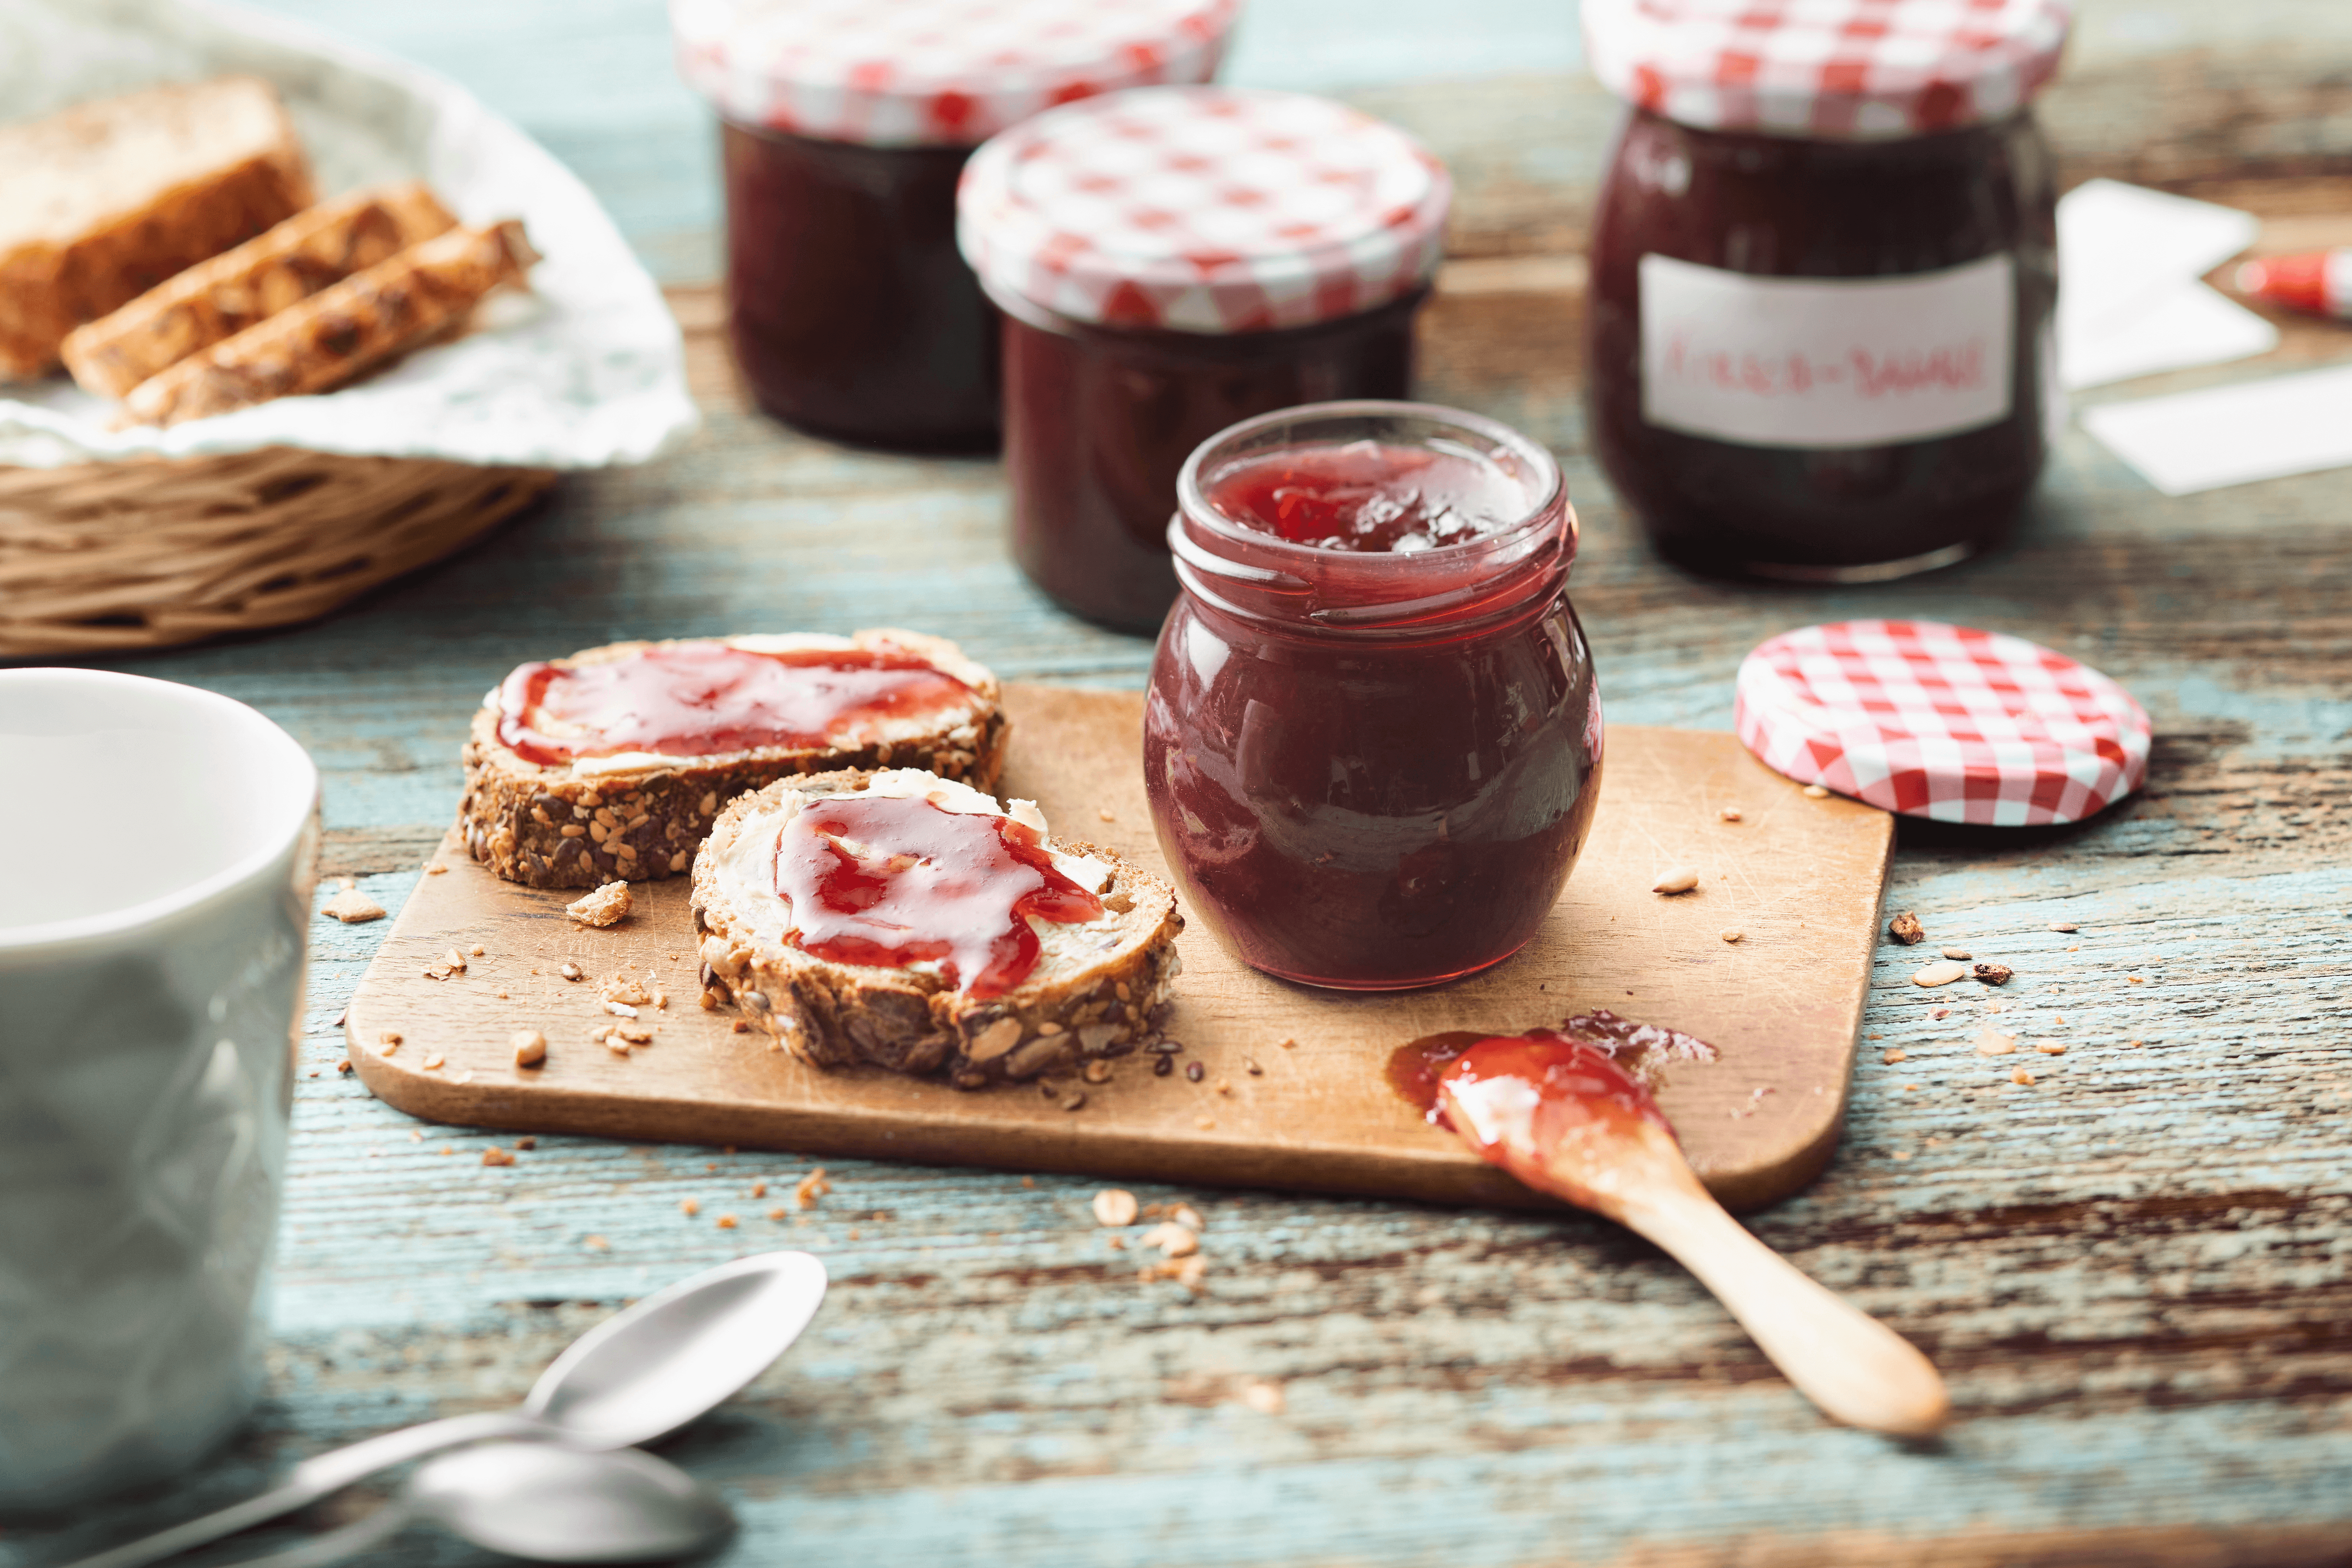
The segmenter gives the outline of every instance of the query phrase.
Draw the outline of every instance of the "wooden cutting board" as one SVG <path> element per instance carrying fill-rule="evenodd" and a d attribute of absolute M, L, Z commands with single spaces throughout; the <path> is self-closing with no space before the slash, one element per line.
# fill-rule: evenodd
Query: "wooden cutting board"
<path fill-rule="evenodd" d="M 869 1070 L 822 1072 L 731 1027 L 735 1013 L 701 1011 L 686 878 L 637 885 L 633 915 L 608 931 L 578 926 L 562 914 L 571 896 L 507 884 L 470 861 L 455 835 L 443 844 L 355 994 L 346 1017 L 351 1056 L 363 1082 L 386 1103 L 432 1122 L 1128 1177 L 1517 1205 L 1547 1202 L 1477 1160 L 1391 1092 L 1383 1069 L 1398 1044 L 1444 1030 L 1521 1030 L 1597 1007 L 1684 1030 L 1719 1047 L 1719 1062 L 1675 1068 L 1660 1098 L 1702 1178 L 1730 1207 L 1753 1208 L 1794 1192 L 1827 1164 L 1842 1124 L 1894 828 L 1886 813 L 1840 798 L 1809 799 L 1724 734 L 1612 727 L 1596 823 L 1565 894 L 1539 936 L 1515 957 L 1478 976 L 1429 991 L 1351 996 L 1276 982 L 1236 963 L 1197 920 L 1180 940 L 1184 969 L 1170 1034 L 1186 1046 L 1171 1076 L 1154 1076 L 1148 1056 L 1122 1058 L 1098 1086 L 1067 1076 L 1051 1099 L 1032 1083 L 972 1092 Z M 1003 793 L 1038 800 L 1057 834 L 1103 844 L 1160 871 L 1139 771 L 1141 695 L 1014 685 L 1005 693 L 1014 733 Z M 596 1043 L 598 983 L 624 970 L 667 992 L 655 1041 L 623 1058 Z M 1649 891 L 1661 870 L 1686 863 L 1703 874 L 1696 892 L 1664 898 Z M 530 1029 L 550 1041 L 543 1067 L 515 1067 L 511 1036 Z M 444 976 L 453 948 L 467 968 Z"/>

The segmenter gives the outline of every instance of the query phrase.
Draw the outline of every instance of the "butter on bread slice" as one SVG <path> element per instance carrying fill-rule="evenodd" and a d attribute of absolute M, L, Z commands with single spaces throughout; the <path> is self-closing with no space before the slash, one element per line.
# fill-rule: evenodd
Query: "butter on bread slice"
<path fill-rule="evenodd" d="M 875 772 L 846 771 L 783 779 L 737 800 L 721 813 L 695 864 L 691 907 L 712 1003 L 730 999 L 783 1048 L 817 1067 L 870 1064 L 909 1075 L 944 1074 L 961 1089 L 1021 1080 L 1132 1052 L 1159 1035 L 1181 966 L 1174 941 L 1184 926 L 1171 887 L 1105 849 L 1054 840 L 1033 802 L 1000 803 L 960 783 L 903 769 Z M 814 802 L 869 793 L 911 796 L 959 814 L 993 813 L 1024 822 L 1038 832 L 1056 871 L 1101 901 L 1098 917 L 1061 923 L 1025 916 L 1039 942 L 1034 967 L 1010 989 L 984 998 L 952 984 L 938 962 L 866 966 L 817 957 L 788 940 L 797 931 L 792 904 L 775 890 L 779 837 Z M 886 841 L 860 847 L 886 858 L 899 847 Z"/>
<path fill-rule="evenodd" d="M 521 284 L 537 257 L 517 220 L 452 230 L 417 244 L 173 364 L 135 386 L 124 399 L 125 410 L 134 422 L 167 425 L 223 413 L 279 397 L 326 392 L 445 333 L 461 329 L 476 305 L 497 287 Z"/>
<path fill-rule="evenodd" d="M 254 239 L 180 273 L 111 313 L 76 329 L 62 343 L 61 357 L 79 384 L 95 395 L 121 399 L 152 376 L 355 274 L 455 227 L 456 220 L 423 183 L 412 181 L 358 191 L 295 214 Z"/>
<path fill-rule="evenodd" d="M 970 697 L 942 707 L 860 724 L 836 746 L 770 746 L 706 756 L 613 755 L 541 765 L 516 752 L 501 740 L 501 688 L 490 692 L 475 717 L 462 757 L 466 779 L 457 823 L 472 856 L 505 879 L 538 888 L 591 888 L 615 878 L 652 882 L 685 873 L 723 805 L 780 778 L 842 769 L 910 767 L 992 789 L 1003 765 L 1009 734 L 997 677 L 950 641 L 902 629 L 860 630 L 845 637 L 810 633 L 749 634 L 691 640 L 772 653 L 887 648 L 912 654 L 969 688 Z M 547 662 L 560 669 L 619 661 L 679 641 L 617 643 Z"/>
<path fill-rule="evenodd" d="M 0 127 L 0 377 L 37 377 L 57 365 L 60 343 L 73 329 L 112 311 L 187 268 L 257 236 L 311 204 L 313 193 L 310 168 L 283 105 L 269 84 L 251 77 L 230 77 L 190 84 L 169 84 L 78 106 L 39 120 Z"/>

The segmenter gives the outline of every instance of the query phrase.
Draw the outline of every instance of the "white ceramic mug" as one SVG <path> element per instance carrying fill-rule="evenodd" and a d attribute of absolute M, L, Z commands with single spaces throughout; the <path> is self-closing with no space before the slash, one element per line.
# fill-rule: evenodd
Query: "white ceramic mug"
<path fill-rule="evenodd" d="M 231 1432 L 258 1391 L 265 1289 L 279 1206 L 318 834 L 318 772 L 298 743 L 254 709 L 213 693 L 151 679 L 89 670 L 0 670 L 0 1511 L 63 1509 L 191 1466 Z"/>

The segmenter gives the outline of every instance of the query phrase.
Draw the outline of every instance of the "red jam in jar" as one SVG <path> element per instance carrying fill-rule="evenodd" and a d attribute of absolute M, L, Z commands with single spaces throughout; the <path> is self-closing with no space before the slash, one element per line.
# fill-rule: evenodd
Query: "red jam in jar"
<path fill-rule="evenodd" d="M 1044 108 L 1108 89 L 1149 83 L 1204 81 L 1214 70 L 1239 0 L 1126 0 L 1115 6 L 1075 6 L 1066 0 L 902 0 L 888 6 L 842 5 L 832 0 L 672 0 L 679 70 L 719 109 L 727 224 L 728 324 L 737 362 L 761 409 L 798 427 L 839 439 L 909 450 L 989 449 L 998 437 L 996 316 L 956 247 L 955 191 L 971 151 L 993 133 Z"/>
<path fill-rule="evenodd" d="M 1157 629 L 1178 591 L 1166 531 L 1179 470 L 1200 443 L 1238 421 L 1303 402 L 1407 396 L 1412 378 L 1413 318 L 1437 264 L 1451 187 L 1442 165 L 1403 133 L 1336 103 L 1292 93 L 1168 87 L 1112 94 L 1044 114 L 994 140 L 973 158 L 960 197 L 962 247 L 1001 310 L 1004 442 L 1013 556 L 1027 576 L 1062 606 L 1102 624 L 1136 632 Z"/>
<path fill-rule="evenodd" d="M 900 967 L 921 961 L 938 961 L 947 983 L 977 998 L 993 998 L 1019 986 L 1035 967 L 1042 948 L 1030 917 L 1051 923 L 1091 922 L 1104 913 L 1100 900 L 1056 870 L 1037 830 L 1006 816 L 945 810 L 925 799 L 866 794 L 815 801 L 803 808 L 777 837 L 776 893 L 793 906 L 792 944 L 819 958 L 847 965 Z"/>
<path fill-rule="evenodd" d="M 974 704 L 972 688 L 913 653 L 890 648 L 861 647 L 752 650 L 715 642 L 653 644 L 617 658 L 524 664 L 508 675 L 499 691 L 499 740 L 524 759 L 544 767 L 630 753 L 699 758 L 764 748 L 847 747 L 866 744 L 865 733 L 891 721 L 939 714 Z"/>
<path fill-rule="evenodd" d="M 1160 632 L 1147 702 L 1143 765 L 1157 834 L 1188 904 L 1243 960 L 1269 974 L 1311 985 L 1372 991 L 1434 984 L 1498 963 L 1531 938 L 1557 900 L 1588 831 L 1599 782 L 1603 732 L 1591 656 L 1564 591 L 1577 532 L 1557 465 L 1545 449 L 1490 420 L 1420 404 L 1358 402 L 1289 410 L 1245 422 L 1207 442 L 1185 465 L 1168 535 L 1183 592 Z M 1412 515 L 1461 523 L 1443 543 L 1390 526 Z M 1312 540 L 1284 536 L 1284 502 L 1291 518 Z"/>
<path fill-rule="evenodd" d="M 2000 540 L 2021 511 L 2043 465 L 2048 427 L 2059 411 L 2050 329 L 2055 300 L 2055 180 L 2029 101 L 2054 68 L 2067 18 L 2060 0 L 2008 0 L 1975 7 L 1888 5 L 1865 34 L 1799 8 L 1734 6 L 1726 0 L 1591 0 L 1582 12 L 1595 71 L 1632 103 L 1616 136 L 1591 237 L 1587 387 L 1591 443 L 1611 481 L 1666 557 L 1699 571 L 1805 580 L 1877 580 L 1952 563 Z"/>

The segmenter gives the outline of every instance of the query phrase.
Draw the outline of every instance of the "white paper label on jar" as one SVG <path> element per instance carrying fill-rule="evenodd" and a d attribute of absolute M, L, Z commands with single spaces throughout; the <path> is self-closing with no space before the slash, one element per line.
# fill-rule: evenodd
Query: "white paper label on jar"
<path fill-rule="evenodd" d="M 2007 252 L 1946 270 L 1895 277 L 1832 280 L 1757 277 L 1650 254 L 1640 258 L 1643 411 L 1648 423 L 1685 433 L 1752 445 L 1818 449 L 1875 445 L 1952 434 L 2000 423 L 2012 413 L 2014 260 Z"/>

